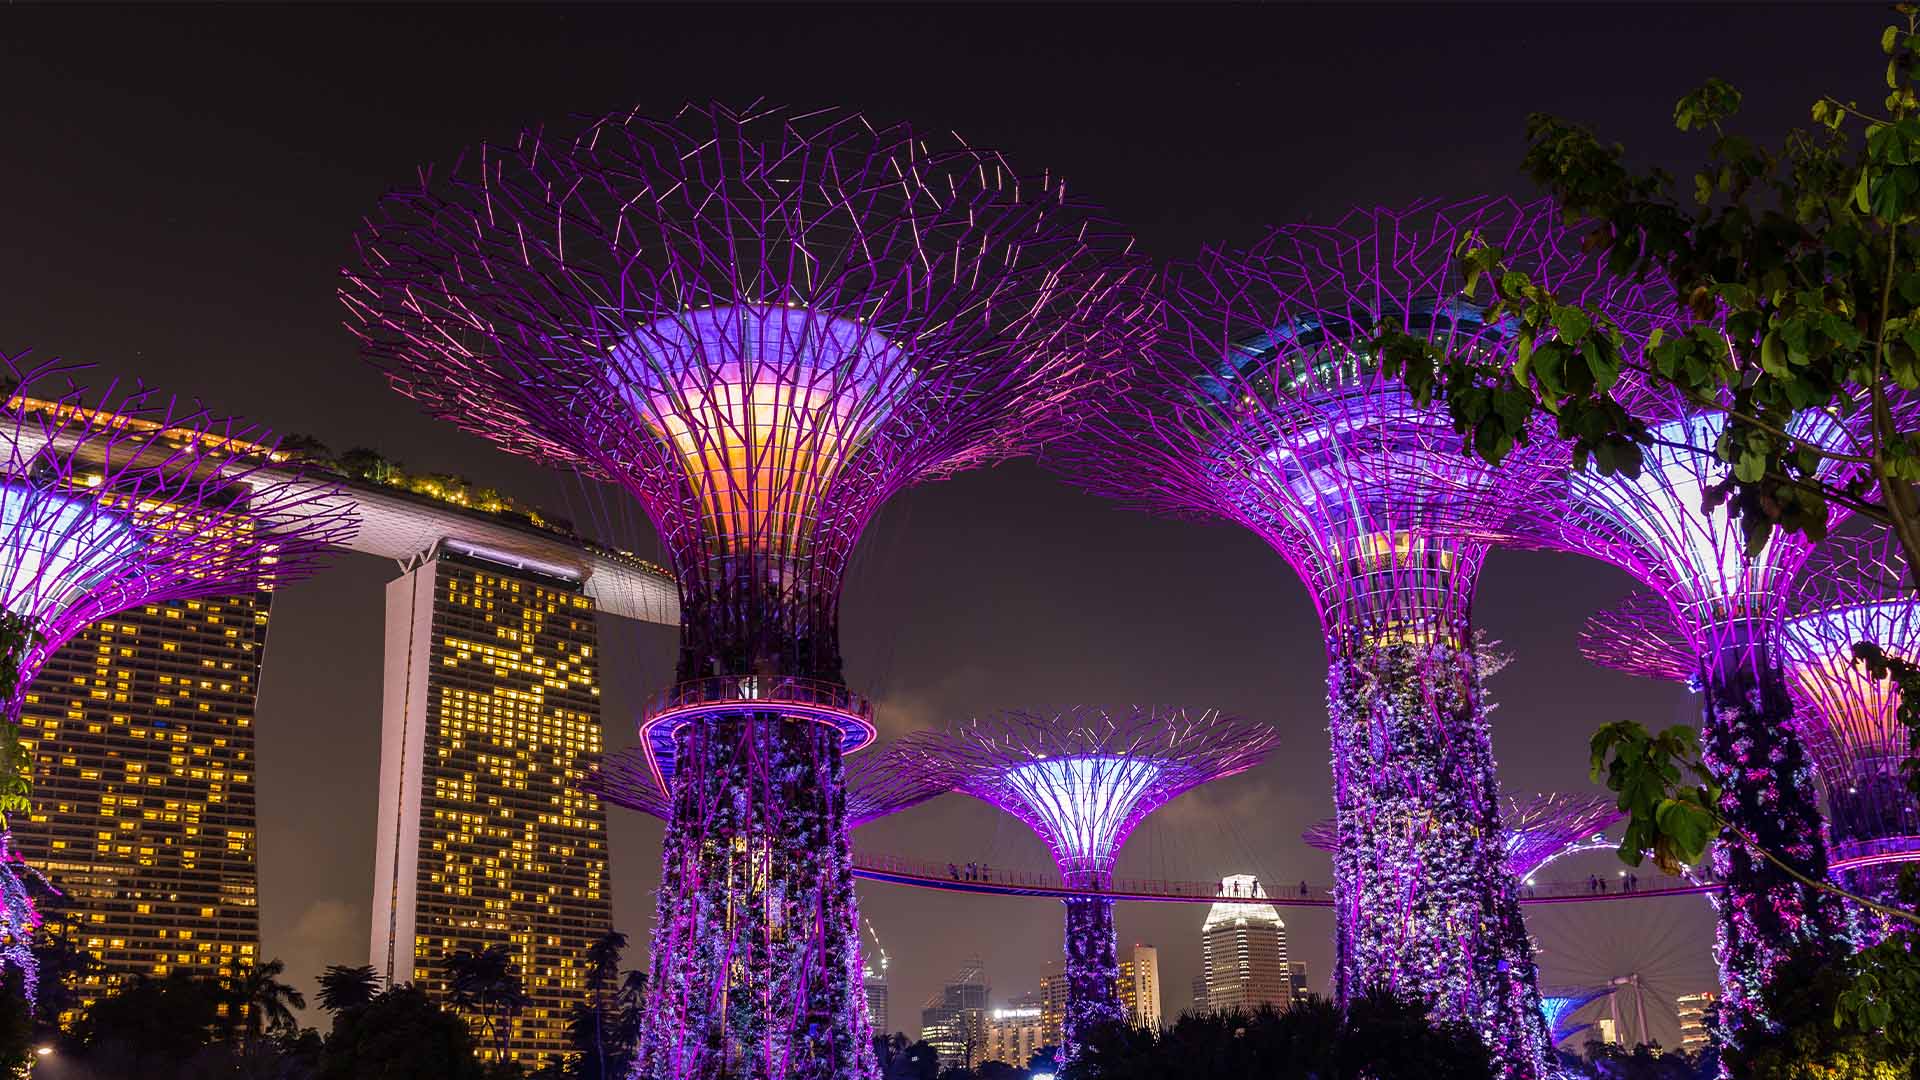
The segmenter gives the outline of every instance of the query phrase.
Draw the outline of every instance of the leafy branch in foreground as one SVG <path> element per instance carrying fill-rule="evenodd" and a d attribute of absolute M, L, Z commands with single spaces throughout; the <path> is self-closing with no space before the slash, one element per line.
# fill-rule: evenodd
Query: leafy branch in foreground
<path fill-rule="evenodd" d="M 1652 437 L 1632 397 L 1650 391 L 1728 417 L 1712 453 L 1729 471 L 1706 499 L 1740 517 L 1749 547 L 1757 551 L 1776 528 L 1820 538 L 1833 508 L 1844 508 L 1892 529 L 1920 576 L 1920 434 L 1907 396 L 1920 389 L 1920 101 L 1920 12 L 1905 3 L 1881 38 L 1887 92 L 1877 112 L 1832 96 L 1812 104 L 1812 130 L 1795 130 L 1773 147 L 1728 130 L 1742 105 L 1739 90 L 1715 79 L 1678 101 L 1673 118 L 1678 129 L 1711 135 L 1707 154 L 1686 191 L 1664 170 L 1630 171 L 1621 144 L 1605 144 L 1585 126 L 1543 113 L 1528 118 L 1525 171 L 1548 190 L 1618 275 L 1657 284 L 1666 299 L 1647 312 L 1615 315 L 1556 295 L 1511 266 L 1500 248 L 1471 238 L 1459 251 L 1468 297 L 1488 303 L 1487 321 L 1503 320 L 1519 338 L 1518 359 L 1505 369 L 1440 351 L 1406 334 L 1382 333 L 1375 352 L 1422 400 L 1443 399 L 1466 442 L 1495 464 L 1515 445 L 1552 426 L 1555 437 L 1572 442 L 1577 466 L 1636 475 Z M 1846 438 L 1815 438 L 1813 412 L 1842 419 Z"/>

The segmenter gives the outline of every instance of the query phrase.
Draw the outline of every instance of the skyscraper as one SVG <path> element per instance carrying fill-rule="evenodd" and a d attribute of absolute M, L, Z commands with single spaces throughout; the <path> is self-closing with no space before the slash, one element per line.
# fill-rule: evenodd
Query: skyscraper
<path fill-rule="evenodd" d="M 574 575 L 464 545 L 444 544 L 388 587 L 382 757 L 371 963 L 391 981 L 414 981 L 438 997 L 447 993 L 442 961 L 457 950 L 507 944 L 532 1003 L 511 1025 L 507 1056 L 524 1060 L 565 1050 L 566 1010 L 583 995 L 586 948 L 610 927 L 604 809 L 576 786 L 602 754 L 595 609 Z"/>
<path fill-rule="evenodd" d="M 1295 961 L 1287 964 L 1290 1005 L 1302 1003 L 1312 996 L 1308 983 L 1307 964 Z"/>
<path fill-rule="evenodd" d="M 998 1061 L 1023 1069 L 1035 1053 L 1046 1044 L 1040 994 L 1028 993 L 1011 998 L 1006 1007 L 993 1009 L 987 1015 L 985 1030 L 985 1045 L 979 1061 Z"/>
<path fill-rule="evenodd" d="M 1064 1025 L 1068 996 L 1067 979 L 1064 969 L 1064 960 L 1053 957 L 1044 963 L 1040 994 L 1041 1001 L 1044 1045 L 1060 1046 L 1063 1040 Z"/>
<path fill-rule="evenodd" d="M 128 975 L 163 975 L 180 968 L 209 973 L 226 964 L 248 966 L 259 960 L 253 718 L 269 613 L 269 593 L 146 605 L 89 625 L 51 657 L 24 696 L 22 741 L 32 756 L 36 794 L 33 814 L 15 819 L 15 835 L 25 856 L 66 894 L 53 908 L 71 927 L 75 942 L 101 960 L 105 970 L 90 983 L 116 983 Z"/>
<path fill-rule="evenodd" d="M 1705 1048 L 1712 1039 L 1708 1017 L 1718 1002 L 1719 994 L 1713 990 L 1680 995 L 1675 999 L 1681 1035 L 1681 1051 L 1693 1053 Z"/>
<path fill-rule="evenodd" d="M 1129 955 L 1120 960 L 1120 972 L 1118 982 L 1118 996 L 1130 1024 L 1136 1027 L 1158 1029 L 1162 1023 L 1162 1017 L 1157 950 L 1153 946 L 1136 944 Z"/>
<path fill-rule="evenodd" d="M 1265 1004 L 1283 1010 L 1290 1002 L 1290 975 L 1287 962 L 1286 929 L 1276 908 L 1270 904 L 1225 900 L 1212 904 L 1202 929 L 1203 960 L 1209 1009 L 1218 1012 L 1232 1011 L 1251 1012 Z M 1234 875 L 1222 880 L 1222 895 L 1265 898 L 1266 892 L 1252 875 Z"/>
<path fill-rule="evenodd" d="M 939 992 L 928 999 L 922 1013 L 921 1037 L 934 1048 L 940 1059 L 941 1069 L 970 1068 L 981 1061 L 986 1039 L 988 986 L 980 963 L 976 958 L 966 966 Z"/>

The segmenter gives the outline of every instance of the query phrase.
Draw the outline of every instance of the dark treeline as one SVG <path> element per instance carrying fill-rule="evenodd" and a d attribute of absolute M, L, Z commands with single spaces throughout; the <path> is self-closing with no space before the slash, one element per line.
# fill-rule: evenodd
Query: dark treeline
<path fill-rule="evenodd" d="M 305 1009 L 308 995 L 287 981 L 280 961 L 211 972 L 178 970 L 163 977 L 131 976 L 87 1004 L 80 988 L 98 964 L 57 933 L 48 933 L 35 949 L 41 971 L 39 1009 L 29 1012 L 15 971 L 0 1006 L 0 1066 L 32 1066 L 35 1080 L 214 1080 L 353 1080 L 376 1076 L 388 1080 L 625 1080 L 638 1030 L 643 976 L 620 970 L 626 936 L 609 932 L 590 949 L 586 993 L 568 1015 L 569 1052 L 532 1066 L 485 1059 L 487 1050 L 505 1047 L 513 1019 L 530 1004 L 506 946 L 457 949 L 441 965 L 450 993 L 445 1007 L 411 983 L 384 987 L 372 967 L 333 966 L 317 978 L 316 1004 L 331 1017 L 326 1030 L 300 1026 L 294 1010 Z"/>
<path fill-rule="evenodd" d="M 1262 1080 L 1488 1080 L 1494 1073 L 1487 1049 L 1472 1028 L 1458 1023 L 1432 1024 L 1422 1005 L 1377 992 L 1353 1003 L 1344 1016 L 1331 1002 L 1313 999 L 1280 1012 L 1267 1007 L 1253 1013 L 1186 1014 L 1161 1031 L 1116 1025 L 1096 1031 L 1079 1060 L 1056 1071 L 1049 1048 L 1022 1067 L 992 1061 L 971 1069 L 940 1069 L 933 1047 L 924 1042 L 909 1044 L 902 1035 L 875 1040 L 885 1080 L 1034 1080 L 1053 1073 L 1061 1080 L 1213 1080 L 1231 1077 L 1256 1077 Z M 1580 1054 L 1560 1053 L 1562 1074 L 1571 1080 L 1712 1080 L 1718 1069 L 1711 1057 L 1686 1055 L 1643 1046 L 1632 1051 L 1594 1041 Z"/>

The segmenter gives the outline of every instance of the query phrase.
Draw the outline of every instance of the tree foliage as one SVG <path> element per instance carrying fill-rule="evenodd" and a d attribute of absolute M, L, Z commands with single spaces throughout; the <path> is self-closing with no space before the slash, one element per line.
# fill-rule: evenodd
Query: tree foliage
<path fill-rule="evenodd" d="M 1457 1022 L 1431 1023 L 1424 1005 L 1377 990 L 1351 1003 L 1344 1017 L 1330 1002 L 1315 1000 L 1298 1004 L 1281 1013 L 1266 1007 L 1251 1014 L 1187 1014 L 1163 1031 L 1109 1024 L 1095 1032 L 1082 1055 L 1062 1074 L 1073 1080 L 1212 1080 L 1219 1077 L 1259 1077 L 1343 1080 L 1483 1080 L 1492 1074 L 1491 1056 L 1472 1028 Z"/>
<path fill-rule="evenodd" d="M 1573 444 L 1578 465 L 1636 475 L 1652 435 L 1620 397 L 1625 383 L 1656 387 L 1729 418 L 1713 451 L 1728 473 L 1707 497 L 1739 517 L 1755 550 L 1778 528 L 1820 538 L 1836 506 L 1892 528 L 1920 575 L 1920 433 L 1908 403 L 1920 384 L 1920 118 L 1914 88 L 1920 64 L 1920 24 L 1911 5 L 1900 6 L 1902 21 L 1881 35 L 1886 95 L 1875 107 L 1831 96 L 1811 105 L 1812 125 L 1770 146 L 1731 130 L 1743 100 L 1737 88 L 1712 79 L 1674 106 L 1675 126 L 1708 137 L 1705 160 L 1685 185 L 1663 170 L 1633 171 L 1622 145 L 1605 143 L 1588 127 L 1545 113 L 1528 118 L 1525 171 L 1552 194 L 1616 273 L 1661 284 L 1670 308 L 1647 314 L 1597 310 L 1555 295 L 1512 266 L 1499 248 L 1471 238 L 1460 252 L 1470 294 L 1491 304 L 1488 318 L 1509 321 L 1518 338 L 1517 361 L 1504 370 L 1472 357 L 1438 355 L 1432 345 L 1401 335 L 1383 335 L 1379 356 L 1422 399 L 1443 398 L 1468 444 L 1494 462 L 1546 421 Z M 1843 441 L 1810 437 L 1807 413 L 1843 417 L 1853 436 Z M 1671 328 L 1643 338 L 1625 323 L 1648 315 Z"/>

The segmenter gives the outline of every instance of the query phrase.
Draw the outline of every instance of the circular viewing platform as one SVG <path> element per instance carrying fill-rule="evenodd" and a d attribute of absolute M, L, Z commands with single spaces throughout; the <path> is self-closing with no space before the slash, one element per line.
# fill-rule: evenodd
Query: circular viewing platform
<path fill-rule="evenodd" d="M 645 709 L 638 731 L 653 778 L 664 791 L 674 769 L 675 737 L 682 728 L 701 721 L 734 718 L 747 714 L 770 714 L 784 720 L 822 724 L 839 731 L 842 754 L 850 754 L 871 744 L 877 735 L 872 702 L 840 685 L 820 680 L 753 675 L 711 677 L 674 684 L 654 697 Z"/>
<path fill-rule="evenodd" d="M 1920 862 L 1920 834 L 1864 840 L 1837 842 L 1832 845 L 1830 871 L 1839 871 L 1910 862 Z"/>

